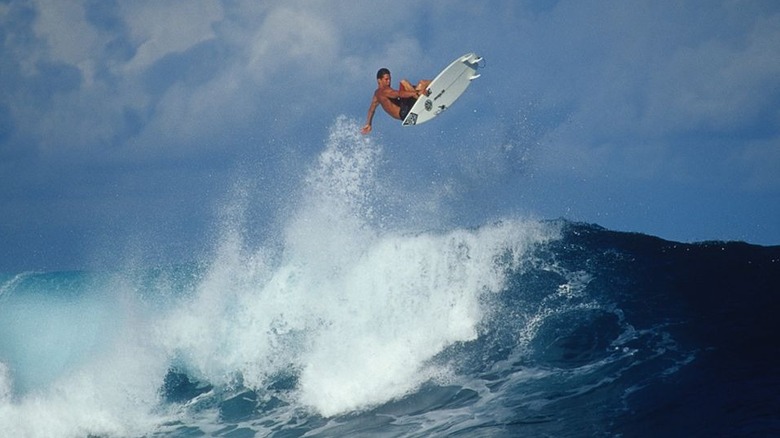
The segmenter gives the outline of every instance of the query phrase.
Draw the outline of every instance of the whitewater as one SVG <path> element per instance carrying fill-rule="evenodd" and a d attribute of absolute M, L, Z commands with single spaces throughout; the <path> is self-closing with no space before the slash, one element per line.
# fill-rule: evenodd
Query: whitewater
<path fill-rule="evenodd" d="M 253 192 L 240 184 L 222 214 L 221 237 L 208 259 L 166 266 L 120 268 L 110 272 L 29 272 L 0 274 L 0 437 L 285 436 L 674 436 L 763 436 L 779 429 L 777 318 L 780 248 L 721 242 L 683 244 L 641 235 L 612 232 L 593 225 L 504 217 L 470 228 L 418 216 L 422 210 L 435 217 L 435 195 L 409 200 L 384 179 L 382 144 L 359 133 L 357 122 L 341 116 L 331 127 L 323 148 L 279 215 L 279 232 L 259 244 L 251 241 L 246 216 Z M 410 208 L 405 202 L 426 203 L 425 209 Z"/>

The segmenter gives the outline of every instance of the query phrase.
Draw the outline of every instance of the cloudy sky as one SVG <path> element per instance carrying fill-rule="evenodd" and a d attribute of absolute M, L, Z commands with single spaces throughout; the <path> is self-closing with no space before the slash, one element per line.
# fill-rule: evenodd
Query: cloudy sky
<path fill-rule="evenodd" d="M 259 236 L 276 220 L 327 140 L 329 130 L 341 115 L 362 125 L 379 67 L 390 67 L 396 80 L 430 78 L 459 55 L 474 50 L 486 59 L 482 75 L 447 114 L 425 125 L 407 129 L 378 112 L 370 138 L 382 147 L 384 172 L 398 184 L 398 193 L 441 193 L 453 224 L 474 225 L 503 216 L 584 221 L 623 231 L 637 231 L 679 241 L 740 240 L 761 244 L 780 244 L 780 3 L 774 0 L 638 1 L 336 1 L 218 1 L 0 0 L 0 272 L 112 266 L 129 257 L 177 261 L 207 248 L 219 229 L 225 207 L 241 197 L 250 216 L 246 227 Z"/>

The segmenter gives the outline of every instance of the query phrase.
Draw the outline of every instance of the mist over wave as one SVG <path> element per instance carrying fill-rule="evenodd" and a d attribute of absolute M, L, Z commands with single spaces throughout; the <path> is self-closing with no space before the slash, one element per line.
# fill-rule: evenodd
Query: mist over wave
<path fill-rule="evenodd" d="M 776 431 L 778 407 L 776 321 L 779 249 L 721 242 L 685 245 L 640 235 L 616 233 L 589 225 L 508 218 L 469 229 L 415 218 L 436 211 L 430 196 L 404 200 L 382 176 L 382 145 L 360 134 L 357 123 L 342 117 L 333 124 L 323 150 L 280 216 L 280 231 L 260 245 L 249 242 L 244 216 L 250 192 L 241 189 L 225 208 L 222 234 L 211 258 L 194 264 L 100 272 L 9 273 L 0 277 L 0 435 L 25 437 L 156 436 L 579 436 L 740 435 Z M 742 410 L 727 409 L 736 394 Z"/>
<path fill-rule="evenodd" d="M 444 371 L 425 362 L 452 343 L 474 339 L 483 313 L 482 296 L 502 290 L 506 271 L 517 267 L 529 246 L 555 237 L 554 227 L 506 222 L 474 230 L 454 230 L 437 233 L 413 233 L 378 228 L 373 187 L 376 158 L 380 152 L 375 143 L 360 135 L 354 124 L 341 118 L 333 128 L 325 150 L 309 176 L 300 204 L 284 230 L 280 254 L 245 251 L 238 236 L 227 237 L 217 260 L 192 300 L 175 313 L 164 327 L 171 340 L 169 347 L 176 352 L 188 369 L 208 381 L 229 384 L 238 372 L 244 385 L 260 388 L 281 373 L 293 372 L 297 377 L 297 401 L 326 416 L 362 409 L 402 395 Z M 507 261 L 495 263 L 500 256 Z"/>

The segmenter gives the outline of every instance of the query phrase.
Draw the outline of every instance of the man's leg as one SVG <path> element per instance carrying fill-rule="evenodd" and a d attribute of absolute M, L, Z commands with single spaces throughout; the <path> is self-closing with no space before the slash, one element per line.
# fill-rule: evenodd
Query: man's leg
<path fill-rule="evenodd" d="M 402 79 L 400 83 L 399 91 L 414 91 L 415 89 L 408 80 L 404 79 Z"/>

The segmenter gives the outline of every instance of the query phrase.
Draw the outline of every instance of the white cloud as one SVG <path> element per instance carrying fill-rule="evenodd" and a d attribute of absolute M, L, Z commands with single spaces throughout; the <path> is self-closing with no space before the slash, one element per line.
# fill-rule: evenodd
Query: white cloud
<path fill-rule="evenodd" d="M 223 19 L 223 12 L 219 3 L 207 0 L 191 1 L 161 1 L 125 2 L 121 3 L 124 18 L 129 26 L 134 41 L 138 44 L 137 53 L 125 67 L 130 72 L 136 72 L 148 67 L 156 61 L 169 54 L 182 52 L 202 42 L 216 37 L 213 28 L 214 23 Z"/>
<path fill-rule="evenodd" d="M 743 41 L 735 44 L 714 36 L 692 47 L 688 46 L 679 47 L 662 63 L 657 64 L 650 90 L 649 125 L 661 128 L 665 127 L 676 130 L 701 129 L 725 132 L 744 128 L 746 123 L 752 123 L 758 114 L 776 103 L 769 100 L 778 96 L 767 93 L 780 75 L 780 52 L 776 51 L 780 44 L 780 17 L 776 17 L 773 32 L 768 32 L 764 29 L 748 29 Z"/>
<path fill-rule="evenodd" d="M 58 62 L 67 64 L 78 68 L 87 83 L 91 83 L 95 68 L 93 56 L 100 44 L 99 36 L 85 19 L 83 2 L 66 2 L 47 0 L 35 0 L 38 15 L 32 28 L 42 44 L 30 53 L 23 54 L 20 59 L 23 70 L 28 76 L 38 73 L 37 62 Z"/>
<path fill-rule="evenodd" d="M 305 8 L 295 9 L 287 7 L 282 7 L 270 11 L 250 43 L 250 60 L 247 66 L 259 79 L 285 68 L 290 68 L 290 63 L 297 62 L 297 67 L 314 71 L 330 67 L 338 62 L 339 48 L 339 34 L 332 22 L 326 18 L 313 14 Z"/>
<path fill-rule="evenodd" d="M 98 35 L 86 21 L 82 2 L 64 2 L 53 0 L 35 0 L 37 8 L 38 16 L 34 24 L 35 33 L 45 42 L 48 57 L 52 60 L 60 61 L 73 65 L 77 65 L 91 57 Z"/>

